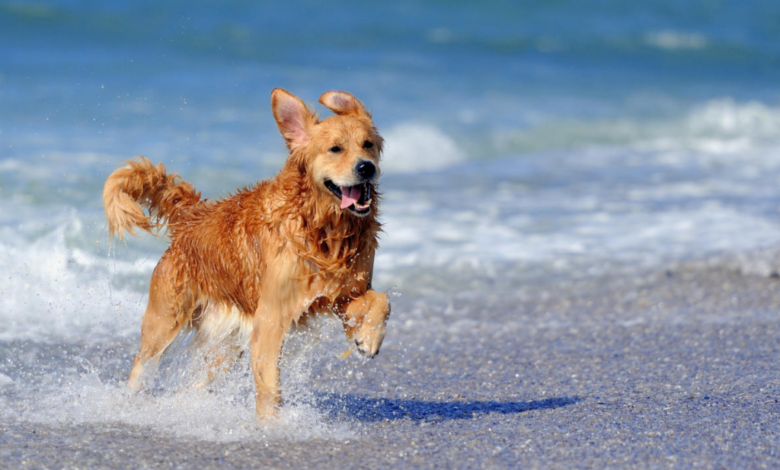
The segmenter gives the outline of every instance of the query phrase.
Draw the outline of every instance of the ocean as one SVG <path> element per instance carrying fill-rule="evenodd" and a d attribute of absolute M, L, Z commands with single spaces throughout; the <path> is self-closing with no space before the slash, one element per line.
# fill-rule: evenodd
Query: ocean
<path fill-rule="evenodd" d="M 735 259 L 780 245 L 780 6 L 773 2 L 716 0 L 464 2 L 406 0 L 381 4 L 352 1 L 313 2 L 105 1 L 0 1 L 0 419 L 12 426 L 74 427 L 76 438 L 103 426 L 128 427 L 172 439 L 235 442 L 368 439 L 380 431 L 358 427 L 334 400 L 360 416 L 360 386 L 336 400 L 332 394 L 358 380 L 374 398 L 433 390 L 411 379 L 393 383 L 382 371 L 402 363 L 410 370 L 392 377 L 432 374 L 412 361 L 432 336 L 542 326 L 516 306 L 541 292 L 591 293 L 594 279 L 627 279 L 639 273 L 663 272 L 678 264 Z M 394 306 L 383 355 L 366 364 L 353 357 L 343 361 L 335 356 L 346 347 L 336 325 L 325 322 L 314 332 L 302 332 L 286 345 L 285 405 L 279 425 L 261 426 L 253 422 L 251 381 L 246 360 L 209 392 L 191 390 L 185 359 L 168 358 L 151 393 L 135 396 L 122 388 L 135 354 L 150 275 L 167 241 L 145 235 L 110 246 L 101 203 L 102 184 L 115 167 L 141 154 L 192 182 L 208 198 L 218 198 L 277 173 L 287 154 L 270 111 L 270 91 L 282 87 L 313 105 L 324 91 L 349 90 L 370 109 L 387 146 L 381 162 L 382 232 L 374 286 L 394 293 Z M 748 256 L 740 269 L 765 277 L 775 272 L 771 263 Z M 509 357 L 524 355 L 520 345 L 491 345 Z M 458 374 L 439 377 L 445 388 L 457 388 Z M 490 393 L 473 391 L 473 400 L 494 399 Z M 173 347 L 186 357 L 186 337 Z M 462 347 L 478 356 L 474 344 Z"/>

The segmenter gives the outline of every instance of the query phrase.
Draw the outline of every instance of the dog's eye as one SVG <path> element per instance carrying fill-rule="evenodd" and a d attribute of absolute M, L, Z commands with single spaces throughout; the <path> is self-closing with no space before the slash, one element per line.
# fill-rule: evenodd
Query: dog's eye
<path fill-rule="evenodd" d="M 330 152 L 337 153 L 341 152 L 342 151 L 341 147 L 337 146 L 334 146 L 328 150 L 330 150 Z"/>
<path fill-rule="evenodd" d="M 363 145 L 363 148 L 366 149 L 370 149 L 375 145 L 370 141 L 366 140 Z"/>

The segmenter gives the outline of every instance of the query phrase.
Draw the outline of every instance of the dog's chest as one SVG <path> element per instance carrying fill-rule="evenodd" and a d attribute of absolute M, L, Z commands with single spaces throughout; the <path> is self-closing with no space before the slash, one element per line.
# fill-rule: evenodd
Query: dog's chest
<path fill-rule="evenodd" d="M 369 273 L 354 266 L 349 269 L 339 272 L 321 272 L 313 273 L 310 277 L 311 281 L 308 287 L 308 291 L 309 297 L 314 298 L 321 296 L 334 300 L 338 298 L 354 298 L 364 294 L 368 288 Z"/>

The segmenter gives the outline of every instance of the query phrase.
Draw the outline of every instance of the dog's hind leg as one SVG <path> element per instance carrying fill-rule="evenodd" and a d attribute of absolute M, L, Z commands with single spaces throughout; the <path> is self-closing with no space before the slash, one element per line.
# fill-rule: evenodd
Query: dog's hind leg
<path fill-rule="evenodd" d="M 187 292 L 177 292 L 177 288 L 171 283 L 173 275 L 164 256 L 153 273 L 150 285 L 149 301 L 142 318 L 141 343 L 139 352 L 135 359 L 128 382 L 128 388 L 138 390 L 144 388 L 143 375 L 151 375 L 159 362 L 161 355 L 191 318 L 193 304 Z"/>

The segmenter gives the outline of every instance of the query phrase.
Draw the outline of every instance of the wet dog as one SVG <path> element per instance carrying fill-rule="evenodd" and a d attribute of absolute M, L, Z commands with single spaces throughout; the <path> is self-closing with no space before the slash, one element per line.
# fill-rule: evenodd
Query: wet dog
<path fill-rule="evenodd" d="M 336 114 L 321 121 L 299 98 L 280 88 L 271 93 L 273 115 L 290 151 L 282 170 L 274 177 L 215 202 L 203 200 L 193 186 L 142 156 L 111 174 L 104 185 L 103 199 L 110 237 L 135 234 L 135 228 L 151 233 L 166 232 L 172 241 L 151 276 L 148 304 L 142 318 L 140 351 L 136 357 L 127 386 L 140 390 L 170 343 L 181 331 L 196 328 L 198 340 L 207 345 L 208 381 L 227 368 L 242 351 L 249 347 L 256 392 L 256 410 L 259 417 L 274 416 L 280 404 L 279 361 L 284 338 L 290 327 L 319 314 L 336 314 L 341 320 L 346 334 L 361 354 L 371 358 L 379 352 L 391 306 L 386 295 L 372 290 L 372 272 L 380 225 L 377 219 L 379 161 L 383 142 L 363 104 L 350 94 L 333 90 L 322 95 L 318 101 Z"/>

